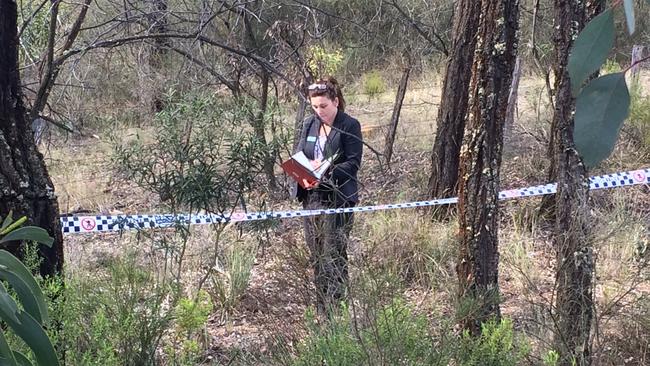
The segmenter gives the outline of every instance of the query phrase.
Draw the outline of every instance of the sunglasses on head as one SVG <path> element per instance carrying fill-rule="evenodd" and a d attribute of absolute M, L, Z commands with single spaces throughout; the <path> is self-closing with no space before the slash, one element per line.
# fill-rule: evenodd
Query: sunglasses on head
<path fill-rule="evenodd" d="M 317 90 L 327 90 L 328 88 L 326 84 L 322 83 L 316 83 L 308 86 L 308 90 L 310 91 Z"/>

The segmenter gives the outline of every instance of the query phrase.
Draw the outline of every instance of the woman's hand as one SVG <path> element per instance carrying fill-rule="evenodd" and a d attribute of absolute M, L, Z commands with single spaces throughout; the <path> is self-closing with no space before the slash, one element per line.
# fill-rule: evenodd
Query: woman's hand
<path fill-rule="evenodd" d="M 316 188 L 318 187 L 320 182 L 318 181 L 316 181 L 312 184 L 311 184 L 305 179 L 303 179 L 303 184 L 306 190 L 307 189 L 311 189 Z"/>

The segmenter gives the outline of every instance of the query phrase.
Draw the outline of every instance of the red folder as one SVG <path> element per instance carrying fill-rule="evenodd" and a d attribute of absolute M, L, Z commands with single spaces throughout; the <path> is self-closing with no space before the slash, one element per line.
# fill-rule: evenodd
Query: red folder
<path fill-rule="evenodd" d="M 310 162 L 303 152 L 298 152 L 281 164 L 281 166 L 287 175 L 291 176 L 302 188 L 307 188 L 304 181 L 306 180 L 307 184 L 311 186 L 320 181 L 323 175 L 328 169 L 333 161 L 336 157 L 336 154 L 322 162 L 318 169 L 313 170 Z"/>

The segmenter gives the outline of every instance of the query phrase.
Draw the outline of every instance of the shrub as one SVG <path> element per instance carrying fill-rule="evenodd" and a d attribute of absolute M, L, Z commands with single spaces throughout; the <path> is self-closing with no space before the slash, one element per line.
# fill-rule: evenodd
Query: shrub
<path fill-rule="evenodd" d="M 422 315 L 416 315 L 403 300 L 397 298 L 388 304 L 377 309 L 376 316 L 364 325 L 350 318 L 350 310 L 344 306 L 340 316 L 334 317 L 323 325 L 317 323 L 311 310 L 307 314 L 308 327 L 310 331 L 309 335 L 298 348 L 298 354 L 293 363 L 295 365 L 344 365 L 377 364 L 395 365 L 406 364 L 448 364 L 454 345 L 433 338 L 428 329 L 428 320 Z"/>
<path fill-rule="evenodd" d="M 343 58 L 342 51 L 338 48 L 331 51 L 326 50 L 326 48 L 316 45 L 309 48 L 308 66 L 315 78 L 319 78 L 330 75 L 336 75 L 337 72 L 342 62 Z"/>
<path fill-rule="evenodd" d="M 530 351 L 529 346 L 522 341 L 518 342 L 515 338 L 514 334 L 512 321 L 508 319 L 504 319 L 499 322 L 493 321 L 488 321 L 482 325 L 482 331 L 480 337 L 472 337 L 468 331 L 463 332 L 461 339 L 461 346 L 459 350 L 458 359 L 460 365 L 469 366 L 518 366 L 524 358 Z"/>
<path fill-rule="evenodd" d="M 364 93 L 368 95 L 369 99 L 375 97 L 379 94 L 386 92 L 386 85 L 384 79 L 378 71 L 373 71 L 363 76 L 363 87 Z"/>
<path fill-rule="evenodd" d="M 209 276 L 210 281 L 212 286 L 208 290 L 214 302 L 221 307 L 225 314 L 235 308 L 244 292 L 248 286 L 252 269 L 255 259 L 255 248 L 242 242 L 237 242 L 233 245 L 227 246 L 219 256 L 217 262 L 211 270 Z"/>

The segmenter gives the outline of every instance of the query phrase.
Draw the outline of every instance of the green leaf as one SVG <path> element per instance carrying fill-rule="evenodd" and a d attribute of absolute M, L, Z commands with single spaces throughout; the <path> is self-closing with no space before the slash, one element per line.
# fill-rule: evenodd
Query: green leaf
<path fill-rule="evenodd" d="M 12 231 L 1 239 L 0 238 L 0 243 L 18 240 L 24 240 L 35 241 L 46 245 L 50 247 L 54 240 L 45 230 L 39 227 L 31 226 L 20 228 Z"/>
<path fill-rule="evenodd" d="M 7 234 L 20 226 L 25 222 L 26 222 L 28 217 L 24 216 L 13 222 L 1 231 L 0 232 L 0 236 L 3 236 Z"/>
<path fill-rule="evenodd" d="M 6 288 L 0 282 L 0 307 L 4 308 L 4 312 L 11 317 L 13 321 L 18 322 L 18 318 L 15 314 L 19 311 L 18 307 L 14 300 L 7 292 Z"/>
<path fill-rule="evenodd" d="M 21 366 L 33 366 L 33 364 L 31 362 L 25 355 L 18 351 L 14 351 L 13 353 L 18 365 Z"/>
<path fill-rule="evenodd" d="M 577 37 L 571 50 L 568 62 L 568 70 L 571 81 L 572 95 L 577 96 L 585 80 L 593 73 L 599 69 L 606 59 L 609 52 L 613 45 L 615 31 L 613 13 L 611 9 L 608 9 L 590 21 Z"/>
<path fill-rule="evenodd" d="M 13 211 L 10 210 L 10 211 L 0 227 L 0 232 L 2 231 L 10 225 L 13 221 Z"/>
<path fill-rule="evenodd" d="M 45 366 L 58 366 L 59 364 L 57 357 L 51 342 L 41 325 L 32 317 L 24 311 L 20 311 L 16 314 L 19 322 L 15 322 L 5 315 L 3 307 L 0 307 L 0 315 L 11 329 L 27 344 L 34 354 L 38 365 Z"/>
<path fill-rule="evenodd" d="M 48 322 L 47 306 L 45 302 L 42 292 L 29 270 L 17 259 L 11 254 L 4 250 L 0 250 L 0 279 L 6 280 L 14 288 L 23 307 L 33 318 L 37 319 L 40 323 L 44 324 Z"/>
<path fill-rule="evenodd" d="M 14 356 L 17 362 L 18 366 L 33 366 L 32 362 L 23 354 L 17 351 L 14 351 Z"/>
<path fill-rule="evenodd" d="M 7 342 L 2 329 L 0 329 L 0 365 L 5 366 L 5 365 L 10 366 L 15 366 L 17 365 L 15 357 Z"/>
<path fill-rule="evenodd" d="M 635 29 L 635 17 L 633 0 L 624 0 L 624 8 L 628 30 L 629 34 L 631 35 L 634 33 Z"/>
<path fill-rule="evenodd" d="M 606 75 L 593 80 L 585 87 L 576 100 L 574 135 L 574 140 L 576 148 L 582 157 L 585 164 L 592 168 L 609 156 L 615 145 L 622 123 L 628 117 L 630 102 L 630 97 L 623 72 Z"/>

